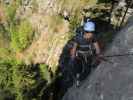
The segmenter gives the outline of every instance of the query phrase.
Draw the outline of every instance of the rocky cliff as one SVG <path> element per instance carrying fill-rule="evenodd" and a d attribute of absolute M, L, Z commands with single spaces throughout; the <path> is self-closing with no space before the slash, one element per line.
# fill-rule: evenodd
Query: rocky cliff
<path fill-rule="evenodd" d="M 89 17 L 96 21 L 96 26 L 98 26 L 97 33 L 105 35 L 100 39 L 106 42 L 112 39 L 112 30 L 114 30 L 113 25 L 109 22 L 112 21 L 111 17 L 111 0 L 0 0 L 0 94 L 0 98 L 6 97 L 10 99 L 17 100 L 28 100 L 35 99 L 40 100 L 49 97 L 45 97 L 45 94 L 52 98 L 51 93 L 46 93 L 51 91 L 53 89 L 53 85 L 49 90 L 48 86 L 52 83 L 54 84 L 55 79 L 58 77 L 55 73 L 58 68 L 58 62 L 62 60 L 62 55 L 67 59 L 68 54 L 63 55 L 65 47 L 74 34 L 75 28 L 81 24 L 83 25 L 83 17 Z M 117 15 L 115 12 L 112 19 L 117 23 L 122 21 L 117 17 Z M 102 34 L 106 32 L 108 34 Z M 53 94 L 57 96 L 57 93 Z M 116 0 L 117 2 L 120 0 Z M 116 11 L 112 9 L 114 12 Z M 126 15 L 130 15 L 129 13 Z M 121 15 L 121 13 L 118 14 Z M 123 18 L 123 16 L 120 17 Z M 118 2 L 116 5 L 117 6 Z M 67 49 L 69 52 L 68 48 Z M 64 63 L 65 64 L 68 62 Z"/>
<path fill-rule="evenodd" d="M 68 91 L 64 97 L 63 100 L 132 100 L 133 96 L 133 84 L 132 86 L 133 79 L 132 74 L 133 76 L 133 55 L 124 55 L 125 54 L 129 53 L 129 54 L 133 52 L 133 43 L 132 38 L 133 40 L 133 33 L 132 35 L 133 29 L 133 18 L 132 16 L 129 20 L 127 25 L 121 30 L 113 41 L 112 46 L 110 46 L 104 55 L 122 55 L 124 56 L 115 56 L 107 58 L 106 57 L 107 61 L 103 61 L 92 74 L 92 75 L 87 78 L 79 88 L 77 88 L 74 86 L 68 90 Z"/>

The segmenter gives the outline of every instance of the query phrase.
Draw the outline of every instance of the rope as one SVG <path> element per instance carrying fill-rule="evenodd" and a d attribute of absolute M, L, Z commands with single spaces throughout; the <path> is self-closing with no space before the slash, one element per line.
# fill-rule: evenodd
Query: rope
<path fill-rule="evenodd" d="M 105 57 L 109 57 L 107 58 L 111 57 L 115 57 L 128 56 L 133 55 L 133 53 L 127 53 L 123 54 L 119 54 L 109 55 L 102 56 Z"/>

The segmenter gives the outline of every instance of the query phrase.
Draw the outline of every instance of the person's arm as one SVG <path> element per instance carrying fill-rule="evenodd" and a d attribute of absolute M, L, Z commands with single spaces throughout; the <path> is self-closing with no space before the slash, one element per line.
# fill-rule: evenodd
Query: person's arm
<path fill-rule="evenodd" d="M 96 43 L 95 41 L 94 45 L 96 49 L 96 53 L 98 56 L 101 52 L 100 47 L 97 41 Z"/>
<path fill-rule="evenodd" d="M 74 59 L 76 54 L 77 44 L 78 43 L 74 43 L 73 46 L 73 47 L 70 51 L 70 55 L 72 59 Z"/>

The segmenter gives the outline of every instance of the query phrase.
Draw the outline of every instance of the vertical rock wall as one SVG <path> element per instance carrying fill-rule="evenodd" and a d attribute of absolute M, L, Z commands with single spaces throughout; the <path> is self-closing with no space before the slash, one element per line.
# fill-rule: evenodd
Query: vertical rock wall
<path fill-rule="evenodd" d="M 74 87 L 74 86 L 70 89 L 68 91 L 64 97 L 63 100 L 132 100 L 133 96 L 133 84 L 132 86 L 133 78 L 133 56 L 131 55 L 124 55 L 126 56 L 122 56 L 118 57 L 119 56 L 107 58 L 106 57 L 107 61 L 101 63 L 98 67 L 92 74 L 92 75 L 87 78 L 79 88 Z M 133 43 L 132 38 L 133 40 L 133 33 L 132 35 L 133 29 L 133 17 L 131 17 L 127 24 L 118 34 L 114 40 L 111 47 L 106 51 L 105 55 L 112 55 L 119 54 L 132 53 L 133 51 Z"/>

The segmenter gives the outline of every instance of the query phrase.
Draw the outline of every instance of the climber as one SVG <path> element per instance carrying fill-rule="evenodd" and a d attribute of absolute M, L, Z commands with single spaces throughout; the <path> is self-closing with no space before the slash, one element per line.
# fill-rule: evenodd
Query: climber
<path fill-rule="evenodd" d="M 73 68 L 74 73 L 73 73 L 75 77 L 76 77 L 78 81 L 77 85 L 79 84 L 79 80 L 83 80 L 86 76 L 84 75 L 88 75 L 86 74 L 90 73 L 93 61 L 95 58 L 99 58 L 101 55 L 100 56 L 101 51 L 100 53 L 100 48 L 98 43 L 94 34 L 95 29 L 95 25 L 94 22 L 90 21 L 87 21 L 83 26 L 83 32 L 84 30 L 82 38 L 80 37 L 81 38 L 76 38 L 73 44 L 73 46 L 71 50 L 70 51 L 70 62 L 68 63 L 73 64 L 75 62 L 76 62 L 74 66 L 74 70 Z"/>

